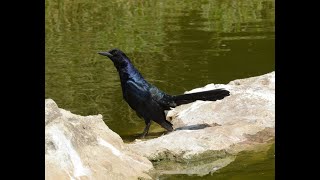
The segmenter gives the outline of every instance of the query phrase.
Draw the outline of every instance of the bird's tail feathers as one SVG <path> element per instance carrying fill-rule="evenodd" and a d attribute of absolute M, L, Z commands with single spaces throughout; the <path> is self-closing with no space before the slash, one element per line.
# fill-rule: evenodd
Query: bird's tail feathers
<path fill-rule="evenodd" d="M 214 89 L 216 90 L 211 90 L 207 91 L 192 93 L 188 94 L 184 94 L 175 96 L 173 96 L 173 100 L 174 102 L 177 106 L 193 102 L 197 100 L 210 101 L 214 101 L 222 99 L 225 97 L 230 95 L 230 92 L 224 89 Z"/>
<path fill-rule="evenodd" d="M 174 130 L 173 129 L 172 125 L 173 127 L 172 123 L 166 120 L 165 121 L 161 121 L 159 124 L 168 131 L 170 132 Z"/>

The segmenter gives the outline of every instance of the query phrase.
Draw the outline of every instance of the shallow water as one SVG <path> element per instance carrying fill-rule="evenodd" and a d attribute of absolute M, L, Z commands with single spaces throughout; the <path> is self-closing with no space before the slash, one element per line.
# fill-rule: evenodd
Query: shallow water
<path fill-rule="evenodd" d="M 117 47 L 125 52 L 147 80 L 169 94 L 179 94 L 191 89 L 204 86 L 210 83 L 227 83 L 232 80 L 265 74 L 275 70 L 274 49 L 274 1 L 258 0 L 213 0 L 184 0 L 180 1 L 166 0 L 118 0 L 112 1 L 95 0 L 91 1 L 87 0 L 74 1 L 70 0 L 46 0 L 46 17 L 45 58 L 45 98 L 52 98 L 61 107 L 77 114 L 84 115 L 102 114 L 106 124 L 128 142 L 143 131 L 144 124 L 122 99 L 120 84 L 118 74 L 111 61 L 104 57 L 97 54 L 97 52 Z M 150 132 L 157 136 L 163 132 L 162 128 L 153 123 Z"/>
<path fill-rule="evenodd" d="M 159 180 L 181 180 L 179 179 L 188 180 L 194 180 L 198 179 L 205 180 L 225 180 L 223 179 L 232 180 L 268 180 L 275 179 L 275 174 L 274 170 L 275 164 L 275 147 L 273 143 L 267 151 L 252 152 L 242 152 L 237 155 L 236 159 L 227 166 L 218 170 L 211 174 L 206 175 L 201 177 L 193 175 L 166 175 L 160 176 Z"/>

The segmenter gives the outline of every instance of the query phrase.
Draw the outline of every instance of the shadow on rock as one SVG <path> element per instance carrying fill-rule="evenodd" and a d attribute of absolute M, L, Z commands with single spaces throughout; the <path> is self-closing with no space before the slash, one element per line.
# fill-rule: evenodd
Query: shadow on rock
<path fill-rule="evenodd" d="M 211 125 L 207 124 L 198 124 L 194 125 L 190 125 L 181 127 L 175 129 L 175 131 L 180 130 L 198 130 L 203 129 L 209 127 L 211 127 Z"/>

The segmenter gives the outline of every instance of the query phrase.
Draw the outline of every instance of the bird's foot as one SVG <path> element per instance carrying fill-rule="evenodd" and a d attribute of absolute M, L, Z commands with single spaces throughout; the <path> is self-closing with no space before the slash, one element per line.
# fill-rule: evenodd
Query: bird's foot
<path fill-rule="evenodd" d="M 145 139 L 145 137 L 147 134 L 148 133 L 143 133 L 137 138 L 141 139 Z"/>

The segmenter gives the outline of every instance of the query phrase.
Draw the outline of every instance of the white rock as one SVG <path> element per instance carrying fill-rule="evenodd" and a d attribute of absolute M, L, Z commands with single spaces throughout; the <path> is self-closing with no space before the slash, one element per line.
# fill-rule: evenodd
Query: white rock
<path fill-rule="evenodd" d="M 219 88 L 224 88 L 230 91 L 231 95 L 221 100 L 215 101 L 198 101 L 188 104 L 179 106 L 168 112 L 167 117 L 174 124 L 175 131 L 157 138 L 143 141 L 136 141 L 127 145 L 134 151 L 150 159 L 155 161 L 164 159 L 169 156 L 173 160 L 181 158 L 187 161 L 204 153 L 225 152 L 231 156 L 243 150 L 252 148 L 258 144 L 263 144 L 274 138 L 275 118 L 275 73 L 272 72 L 265 75 L 232 81 L 228 85 L 216 84 L 218 85 L 210 84 L 202 88 L 198 88 L 186 93 L 196 92 Z"/>
<path fill-rule="evenodd" d="M 149 160 L 130 151 L 124 144 L 120 136 L 115 133 L 108 128 L 103 121 L 101 115 L 91 116 L 80 116 L 59 108 L 54 101 L 50 99 L 46 99 L 45 104 L 46 123 L 45 132 L 45 176 L 47 180 L 66 179 L 138 179 L 139 177 L 147 179 L 152 179 L 146 172 L 153 168 L 152 164 Z"/>

